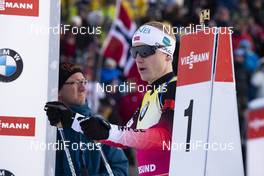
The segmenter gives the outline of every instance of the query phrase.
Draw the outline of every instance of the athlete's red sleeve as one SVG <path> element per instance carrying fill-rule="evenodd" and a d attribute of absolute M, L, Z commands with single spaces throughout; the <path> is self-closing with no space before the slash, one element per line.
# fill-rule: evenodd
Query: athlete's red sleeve
<path fill-rule="evenodd" d="M 131 147 L 137 149 L 149 149 L 162 150 L 166 150 L 165 143 L 166 145 L 171 141 L 172 133 L 172 127 L 173 111 L 168 112 L 163 114 L 159 123 L 148 129 L 136 129 L 128 127 L 123 126 L 111 125 L 110 135 L 109 136 L 108 140 L 101 141 L 102 143 L 118 147 Z"/>
<path fill-rule="evenodd" d="M 165 150 L 169 148 L 167 145 L 171 142 L 172 135 L 173 121 L 175 101 L 175 94 L 176 86 L 175 82 L 168 85 L 168 88 L 174 91 L 167 92 L 169 93 L 164 94 L 162 102 L 163 106 L 162 107 L 162 112 L 160 120 L 157 124 L 148 129 L 136 129 L 136 124 L 138 116 L 138 113 L 135 113 L 132 119 L 128 122 L 127 126 L 123 126 L 111 125 L 110 135 L 108 139 L 101 142 L 107 144 L 114 146 L 121 147 L 131 147 L 137 149 L 146 149 Z"/>

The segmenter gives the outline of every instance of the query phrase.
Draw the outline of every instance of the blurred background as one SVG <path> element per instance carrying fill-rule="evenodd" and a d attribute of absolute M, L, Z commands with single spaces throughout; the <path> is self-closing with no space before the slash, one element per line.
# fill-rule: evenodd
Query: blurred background
<path fill-rule="evenodd" d="M 199 24 L 199 14 L 202 9 L 210 9 L 211 14 L 211 18 L 208 24 L 210 26 L 233 27 L 233 33 L 232 37 L 236 83 L 240 128 L 244 163 L 246 169 L 247 125 L 247 115 L 248 103 L 253 100 L 264 97 L 264 0 L 216 0 L 212 1 L 206 0 L 125 0 L 117 2 L 116 0 L 62 0 L 61 19 L 62 24 L 70 24 L 72 28 L 77 27 L 83 27 L 88 28 L 88 33 L 84 35 L 79 33 L 75 34 L 69 31 L 61 34 L 60 49 L 60 61 L 76 63 L 82 66 L 85 73 L 86 78 L 90 81 L 87 86 L 87 100 L 90 107 L 95 111 L 101 114 L 109 121 L 116 124 L 125 125 L 141 102 L 144 93 L 138 92 L 134 89 L 127 91 L 123 91 L 117 90 L 116 85 L 135 83 L 136 85 L 145 84 L 140 81 L 133 59 L 131 59 L 128 49 L 131 44 L 131 38 L 136 28 L 142 24 L 154 20 L 168 23 L 175 27 L 185 27 L 191 24 Z M 125 152 L 129 158 L 130 162 L 131 175 L 135 175 L 136 162 L 133 150 L 129 149 Z M 109 85 L 111 91 L 98 91 L 98 82 L 103 86 Z M 177 64 L 178 41 L 174 61 L 175 74 L 177 71 Z M 177 33 L 176 37 L 179 41 L 179 36 Z"/>

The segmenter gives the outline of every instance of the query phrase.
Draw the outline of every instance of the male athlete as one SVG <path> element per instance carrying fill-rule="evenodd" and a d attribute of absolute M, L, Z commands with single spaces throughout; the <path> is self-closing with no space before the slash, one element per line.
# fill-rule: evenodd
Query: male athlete
<path fill-rule="evenodd" d="M 131 53 L 135 60 L 142 80 L 147 81 L 151 88 L 145 94 L 141 105 L 127 124 L 127 126 L 118 126 L 107 122 L 97 117 L 83 117 L 79 114 L 76 114 L 72 124 L 72 128 L 85 134 L 88 139 L 99 140 L 103 143 L 120 147 L 132 147 L 137 149 L 138 170 L 140 176 L 159 175 L 168 175 L 169 171 L 170 151 L 168 151 L 166 146 L 171 141 L 175 101 L 176 82 L 176 78 L 173 72 L 172 67 L 173 54 L 175 49 L 176 40 L 170 28 L 164 24 L 159 22 L 150 22 L 141 26 L 133 35 Z M 62 105 L 57 108 L 58 112 L 69 111 Z M 55 102 L 48 102 L 46 106 L 48 107 Z M 66 121 L 61 119 L 57 119 L 61 121 Z M 70 117 L 62 117 L 65 118 L 72 118 Z"/>

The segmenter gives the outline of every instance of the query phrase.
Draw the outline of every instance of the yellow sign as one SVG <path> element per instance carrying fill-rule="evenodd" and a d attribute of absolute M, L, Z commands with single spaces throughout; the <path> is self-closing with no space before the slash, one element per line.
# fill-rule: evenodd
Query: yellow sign
<path fill-rule="evenodd" d="M 210 20 L 210 9 L 204 9 L 206 10 L 201 10 L 200 13 L 200 24 L 203 24 L 205 20 Z"/>

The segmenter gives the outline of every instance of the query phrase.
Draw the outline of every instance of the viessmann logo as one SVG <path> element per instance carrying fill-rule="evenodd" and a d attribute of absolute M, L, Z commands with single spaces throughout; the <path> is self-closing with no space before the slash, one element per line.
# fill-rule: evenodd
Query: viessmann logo
<path fill-rule="evenodd" d="M 39 14 L 39 0 L 0 0 L 0 14 L 11 15 L 32 16 L 38 16 Z"/>
<path fill-rule="evenodd" d="M 35 136 L 35 118 L 29 117 L 16 117 L 4 116 L 0 116 L 0 135 L 4 135 L 19 136 Z"/>
<path fill-rule="evenodd" d="M 193 67 L 195 63 L 204 62 L 209 60 L 209 52 L 200 53 L 196 53 L 193 51 L 191 51 L 189 55 L 189 56 L 179 58 L 181 59 L 181 65 L 189 65 L 189 69 L 193 69 Z"/>

